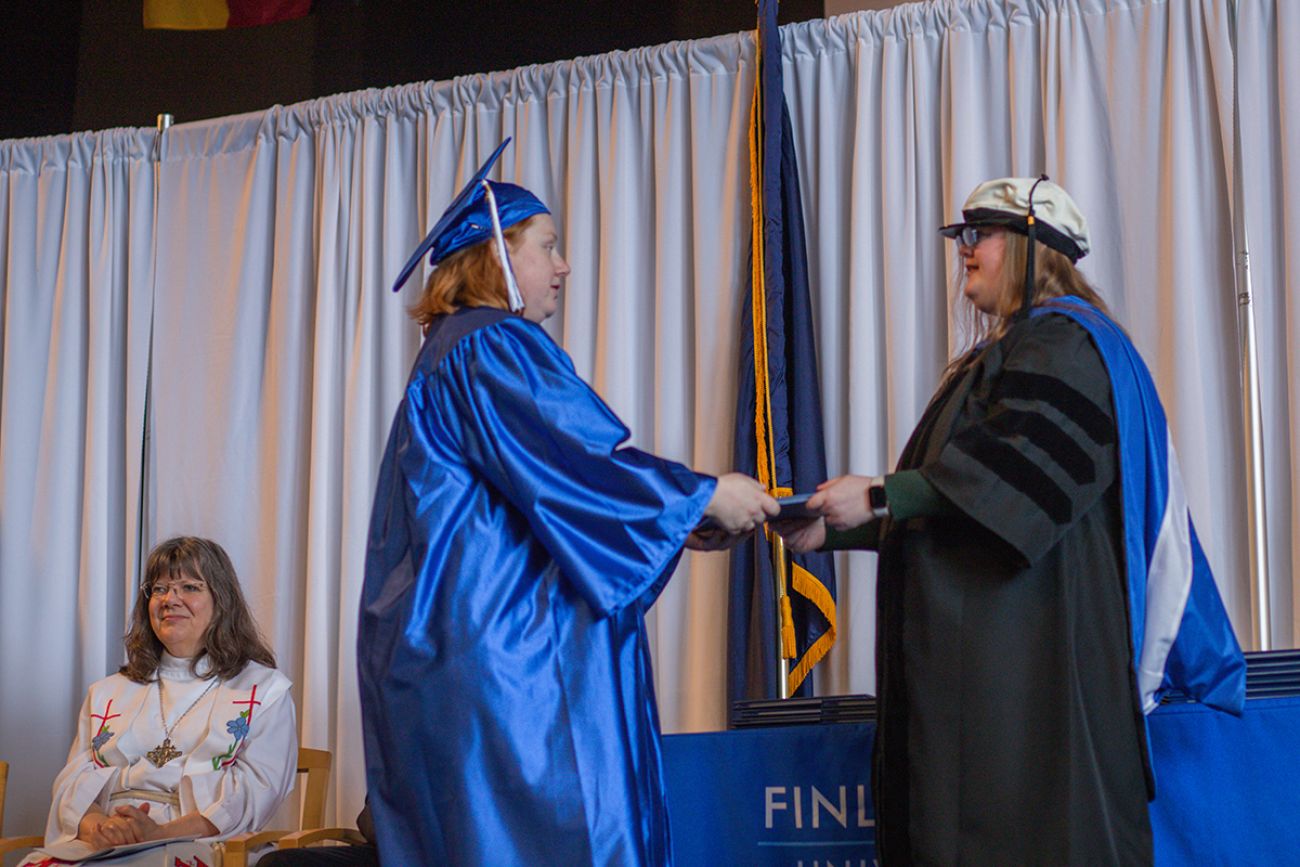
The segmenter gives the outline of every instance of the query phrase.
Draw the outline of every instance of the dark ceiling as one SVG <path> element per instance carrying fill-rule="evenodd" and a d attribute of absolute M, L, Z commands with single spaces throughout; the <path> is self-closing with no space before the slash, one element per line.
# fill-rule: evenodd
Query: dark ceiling
<path fill-rule="evenodd" d="M 142 28 L 142 0 L 45 0 L 39 3 L 4 3 L 0 26 L 0 139 L 113 127 L 153 125 L 156 114 L 167 110 L 180 122 L 246 112 L 351 90 L 452 77 L 753 28 L 755 12 L 754 0 L 619 0 L 536 0 L 532 2 L 417 2 L 413 0 L 318 0 L 307 18 L 263 27 L 203 32 L 147 31 Z M 822 17 L 823 0 L 784 0 L 781 22 Z"/>

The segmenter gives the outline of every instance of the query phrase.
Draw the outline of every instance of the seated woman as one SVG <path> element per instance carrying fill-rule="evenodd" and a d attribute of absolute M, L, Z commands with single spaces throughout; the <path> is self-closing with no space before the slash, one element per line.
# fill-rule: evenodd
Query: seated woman
<path fill-rule="evenodd" d="M 297 750 L 295 715 L 288 679 L 275 669 L 275 657 L 259 634 L 226 551 L 212 540 L 180 536 L 161 543 L 151 552 L 126 641 L 127 662 L 118 673 L 92 684 L 83 706 L 67 764 L 55 781 L 45 840 L 50 853 L 34 852 L 25 863 L 40 864 L 51 855 L 81 857 L 112 846 L 187 836 L 219 840 L 264 827 L 293 787 Z"/>

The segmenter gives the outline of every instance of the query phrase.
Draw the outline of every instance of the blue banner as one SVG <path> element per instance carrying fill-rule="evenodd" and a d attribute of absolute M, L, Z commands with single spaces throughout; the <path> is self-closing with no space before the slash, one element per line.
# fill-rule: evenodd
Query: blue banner
<path fill-rule="evenodd" d="M 868 867 L 874 863 L 874 813 L 870 798 L 870 769 L 875 723 L 801 726 L 668 736 L 663 739 L 665 778 L 675 862 L 680 867 L 742 864 L 763 867 Z M 1239 718 L 1194 703 L 1162 705 L 1148 717 L 1158 794 L 1150 809 L 1157 867 L 1198 864 L 1275 865 L 1300 863 L 1300 804 L 1294 794 L 1300 775 L 1300 696 L 1248 699 Z"/>
<path fill-rule="evenodd" d="M 665 776 L 674 845 L 674 862 L 679 867 L 745 864 L 757 867 L 870 867 L 874 862 L 874 811 L 871 803 L 870 768 L 875 726 L 869 723 L 761 729 L 664 737 L 663 745 Z"/>
<path fill-rule="evenodd" d="M 734 452 L 736 469 L 755 476 L 776 495 L 811 492 L 827 475 L 802 210 L 792 129 L 782 89 L 782 62 L 775 0 L 761 0 L 759 4 L 758 69 L 751 133 L 753 208 L 753 267 L 741 325 L 742 341 Z M 812 669 L 834 643 L 836 624 L 835 580 L 832 554 L 815 553 L 790 557 L 785 582 L 789 609 L 779 608 L 774 587 L 772 542 L 758 533 L 752 543 L 734 548 L 731 563 L 728 648 L 728 693 L 731 704 L 740 699 L 779 697 L 775 664 L 779 648 L 790 662 L 790 693 L 812 695 Z M 784 635 L 785 647 L 777 648 L 777 634 Z"/>

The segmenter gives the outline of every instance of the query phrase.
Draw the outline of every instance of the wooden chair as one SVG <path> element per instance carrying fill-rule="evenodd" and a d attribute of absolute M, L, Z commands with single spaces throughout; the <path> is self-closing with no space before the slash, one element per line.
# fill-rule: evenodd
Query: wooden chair
<path fill-rule="evenodd" d="M 316 808 L 312 821 L 308 820 L 306 803 L 304 806 L 304 815 L 302 825 L 304 829 L 284 835 L 277 842 L 277 848 L 301 848 L 332 841 L 352 845 L 366 845 L 370 842 L 357 829 L 338 827 L 322 827 L 325 791 L 322 787 L 320 794 L 320 801 Z M 328 770 L 320 772 L 324 775 Z"/>
<path fill-rule="evenodd" d="M 284 836 L 277 843 L 278 848 L 296 848 L 312 846 L 323 842 L 334 841 L 351 845 L 366 845 L 370 842 L 357 829 L 336 827 L 334 828 L 318 828 L 291 833 Z"/>
<path fill-rule="evenodd" d="M 297 831 L 317 829 L 322 825 L 332 756 L 329 751 L 306 748 L 299 748 L 297 773 L 306 775 L 302 793 L 302 808 Z M 238 835 L 223 842 L 223 867 L 245 867 L 249 852 L 259 846 L 276 842 L 292 832 L 285 830 L 269 830 Z"/>
<path fill-rule="evenodd" d="M 11 852 L 27 848 L 34 848 L 42 845 L 44 841 L 43 836 L 34 835 L 19 837 L 0 837 L 0 862 L 3 862 L 4 856 Z M 0 760 L 0 834 L 3 834 L 3 821 L 8 772 L 9 768 L 8 763 Z"/>

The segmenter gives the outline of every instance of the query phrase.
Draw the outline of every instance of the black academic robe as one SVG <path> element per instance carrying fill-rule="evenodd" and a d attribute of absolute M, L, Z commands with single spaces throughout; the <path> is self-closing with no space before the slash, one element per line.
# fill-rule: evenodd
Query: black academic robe
<path fill-rule="evenodd" d="M 976 353 L 935 395 L 901 457 L 898 469 L 917 469 L 957 510 L 953 515 L 886 522 L 880 539 L 877 666 L 880 716 L 874 770 L 878 844 L 884 864 L 1145 864 L 1153 859 L 1147 803 L 1151 787 L 1143 723 L 1136 699 L 1126 599 L 1116 428 L 1106 368 L 1085 330 L 1062 315 L 1048 315 L 1018 323 L 1004 338 Z"/>

